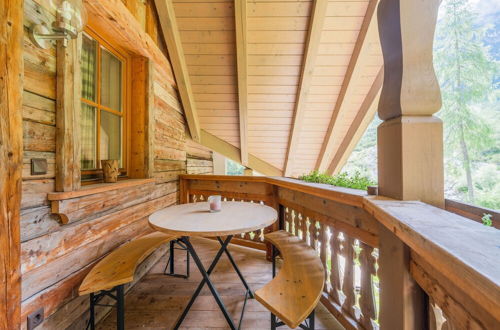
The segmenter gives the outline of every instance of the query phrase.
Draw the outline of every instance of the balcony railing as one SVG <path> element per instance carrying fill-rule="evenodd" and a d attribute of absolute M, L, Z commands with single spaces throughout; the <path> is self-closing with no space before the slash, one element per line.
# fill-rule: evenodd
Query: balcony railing
<path fill-rule="evenodd" d="M 491 221 L 491 225 L 496 228 L 500 230 L 500 213 L 494 210 L 480 207 L 473 205 L 460 202 L 454 200 L 446 199 L 445 202 L 445 208 L 447 211 L 452 212 L 470 219 L 478 222 L 483 223 L 483 219 L 485 215 L 489 215 Z"/>
<path fill-rule="evenodd" d="M 244 233 L 234 242 L 270 252 L 264 241 L 264 234 L 281 228 L 299 237 L 317 251 L 327 271 L 327 279 L 321 301 L 336 318 L 348 329 L 375 329 L 379 327 L 379 320 L 384 314 L 391 318 L 403 317 L 396 312 L 398 308 L 427 324 L 430 329 L 470 328 L 487 329 L 493 328 L 500 323 L 500 266 L 500 240 L 499 231 L 426 204 L 414 201 L 404 202 L 381 197 L 368 196 L 362 191 L 319 184 L 313 184 L 291 179 L 269 177 L 182 175 L 180 179 L 180 203 L 205 201 L 209 195 L 220 194 L 226 200 L 246 201 L 265 204 L 276 208 L 279 213 L 279 222 L 259 232 Z M 409 274 L 409 281 L 418 284 L 417 290 L 422 292 L 421 307 L 416 303 L 400 306 L 397 301 L 406 301 L 407 292 L 398 291 L 397 273 Z M 397 253 L 398 246 L 402 247 L 402 253 Z M 386 276 L 379 276 L 384 269 Z M 394 281 L 390 278 L 394 272 Z"/>

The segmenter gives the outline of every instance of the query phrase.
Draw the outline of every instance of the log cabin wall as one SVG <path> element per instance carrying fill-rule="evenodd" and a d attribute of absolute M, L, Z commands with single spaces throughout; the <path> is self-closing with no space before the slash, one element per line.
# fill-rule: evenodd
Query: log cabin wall
<path fill-rule="evenodd" d="M 152 169 L 147 175 L 153 179 L 123 181 L 117 184 L 116 189 L 100 190 L 86 185 L 84 189 L 95 192 L 72 198 L 65 199 L 55 192 L 56 158 L 56 51 L 54 46 L 47 50 L 41 49 L 32 44 L 26 32 L 33 23 L 46 22 L 49 27 L 54 15 L 46 0 L 25 0 L 24 19 L 24 58 L 23 129 L 24 151 L 21 214 L 21 260 L 22 286 L 21 325 L 25 330 L 27 316 L 43 306 L 45 320 L 40 329 L 84 328 L 88 307 L 88 296 L 78 297 L 77 290 L 80 282 L 95 262 L 115 248 L 127 241 L 151 231 L 147 223 L 147 216 L 154 211 L 178 202 L 178 175 L 186 173 L 213 174 L 212 152 L 190 140 L 173 76 L 165 77 L 166 70 L 159 70 L 160 65 L 153 58 L 151 68 L 153 103 L 151 134 L 147 141 L 153 149 L 149 156 Z M 136 0 L 122 0 L 125 6 L 121 10 L 129 10 L 167 58 L 166 50 L 157 23 L 157 19 L 152 1 Z M 32 158 L 47 158 L 48 170 L 46 175 L 32 175 L 30 170 Z M 139 278 L 165 253 L 166 249 L 160 249 L 144 262 L 137 273 Z M 120 1 L 110 1 L 115 8 L 121 6 Z M 100 316 L 108 310 L 101 309 Z"/>

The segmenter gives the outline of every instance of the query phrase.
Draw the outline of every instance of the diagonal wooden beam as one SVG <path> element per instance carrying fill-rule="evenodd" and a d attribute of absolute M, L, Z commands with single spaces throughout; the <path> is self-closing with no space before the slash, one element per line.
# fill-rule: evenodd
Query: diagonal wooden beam
<path fill-rule="evenodd" d="M 316 170 L 323 171 L 326 169 L 332 150 L 332 145 L 335 139 L 337 119 L 340 113 L 347 102 L 347 96 L 353 88 L 353 78 L 357 76 L 355 71 L 359 69 L 360 55 L 366 52 L 368 46 L 365 41 L 369 28 L 374 29 L 376 28 L 376 15 L 374 15 L 378 0 L 370 0 L 366 12 L 348 67 L 345 75 L 339 95 L 337 99 L 325 139 L 322 145 L 316 165 Z"/>
<path fill-rule="evenodd" d="M 201 132 L 201 144 L 210 149 L 236 162 L 241 163 L 241 153 L 240 149 L 225 141 L 213 135 L 202 129 Z M 248 167 L 264 175 L 271 176 L 283 176 L 283 171 L 270 164 L 263 160 L 251 154 L 248 154 Z"/>
<path fill-rule="evenodd" d="M 306 107 L 307 99 L 312 79 L 315 63 L 319 48 L 321 36 L 327 9 L 328 0 L 316 0 L 314 4 L 309 24 L 309 30 L 303 60 L 299 85 L 296 98 L 291 132 L 289 137 L 288 146 L 285 162 L 285 176 L 290 176 L 294 163 Z"/>
<path fill-rule="evenodd" d="M 369 91 L 365 97 L 349 129 L 336 152 L 326 172 L 329 174 L 337 174 L 341 169 L 347 160 L 348 157 L 358 142 L 373 118 L 377 109 L 378 100 L 383 81 L 383 68 L 381 68 L 374 81 Z"/>
<path fill-rule="evenodd" d="M 238 88 L 239 114 L 240 143 L 241 161 L 244 166 L 248 166 L 248 109 L 247 72 L 247 8 L 246 10 L 247 0 L 242 0 L 240 1 L 235 1 L 234 7 L 235 15 L 236 40 L 237 60 Z"/>
<path fill-rule="evenodd" d="M 191 86 L 189 75 L 179 32 L 172 0 L 155 0 L 155 3 L 159 18 L 160 25 L 162 30 L 164 39 L 166 44 L 176 80 L 191 137 L 196 142 L 200 142 L 200 126 Z"/>

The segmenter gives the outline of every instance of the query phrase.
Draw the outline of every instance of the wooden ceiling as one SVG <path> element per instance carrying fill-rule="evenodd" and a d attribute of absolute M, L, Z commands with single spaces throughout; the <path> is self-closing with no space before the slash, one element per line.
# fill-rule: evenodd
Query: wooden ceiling
<path fill-rule="evenodd" d="M 298 176 L 316 169 L 333 173 L 338 172 L 374 115 L 382 81 L 382 56 L 378 36 L 376 13 L 377 0 L 360 1 L 294 0 L 155 0 L 192 138 L 203 144 L 266 175 Z"/>

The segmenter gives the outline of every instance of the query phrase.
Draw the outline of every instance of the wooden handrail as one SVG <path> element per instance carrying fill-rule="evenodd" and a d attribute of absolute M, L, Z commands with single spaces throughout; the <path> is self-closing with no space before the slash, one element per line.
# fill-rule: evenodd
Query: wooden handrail
<path fill-rule="evenodd" d="M 485 214 L 491 215 L 492 226 L 500 230 L 500 214 L 498 211 L 473 205 L 449 199 L 445 199 L 445 209 L 450 212 L 457 214 L 475 221 L 482 223 L 482 219 Z"/>
<path fill-rule="evenodd" d="M 398 201 L 383 197 L 370 197 L 365 199 L 364 208 L 374 215 L 377 220 L 391 231 L 417 254 L 446 278 L 465 291 L 466 295 L 484 310 L 488 311 L 500 323 L 500 257 L 500 231 L 483 225 L 433 206 L 417 201 Z M 471 301 L 462 301 L 463 305 L 469 305 Z"/>
<path fill-rule="evenodd" d="M 276 177 L 252 176 L 235 176 L 213 175 L 189 175 L 185 174 L 180 176 L 180 179 L 212 181 L 228 181 L 237 182 L 241 181 L 250 182 L 258 182 L 270 184 L 279 187 L 291 189 L 334 201 L 338 201 L 344 204 L 361 207 L 363 204 L 363 197 L 368 196 L 365 191 L 361 190 L 333 186 L 326 184 L 310 183 L 295 179 L 290 178 Z"/>
<path fill-rule="evenodd" d="M 379 196 L 369 196 L 363 191 L 305 182 L 289 178 L 232 176 L 181 175 L 181 197 L 185 194 L 185 201 L 199 200 L 210 194 L 220 194 L 230 199 L 255 201 L 272 205 L 280 210 L 280 223 L 285 230 L 299 237 L 317 250 L 324 265 L 328 265 L 328 283 L 321 301 L 346 328 L 373 328 L 379 316 L 388 311 L 374 302 L 373 292 L 380 286 L 372 281 L 380 268 L 392 268 L 390 259 L 379 260 L 379 241 L 382 229 L 388 232 L 409 250 L 410 262 L 399 264 L 428 295 L 431 307 L 440 309 L 449 323 L 459 328 L 465 327 L 464 320 L 481 328 L 494 328 L 500 321 L 500 231 L 460 216 L 418 201 L 399 201 Z M 263 232 L 243 236 L 244 240 L 252 241 L 256 244 L 263 244 Z M 354 267 L 360 267 L 361 281 L 355 282 Z M 341 256 L 344 261 L 344 266 L 339 262 Z M 278 228 L 268 228 L 272 232 Z"/>

